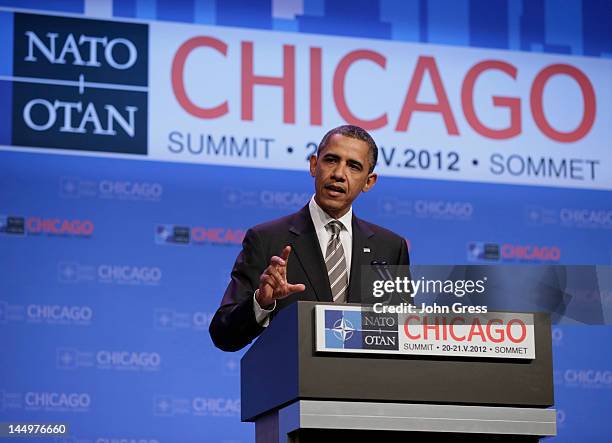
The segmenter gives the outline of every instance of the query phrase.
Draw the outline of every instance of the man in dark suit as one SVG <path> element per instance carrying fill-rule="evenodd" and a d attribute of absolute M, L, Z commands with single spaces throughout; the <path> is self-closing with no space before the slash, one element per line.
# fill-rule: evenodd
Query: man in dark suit
<path fill-rule="evenodd" d="M 346 125 L 331 130 L 323 138 L 315 155 L 310 158 L 310 173 L 315 179 L 315 194 L 309 204 L 296 213 L 249 229 L 243 242 L 243 248 L 234 265 L 229 283 L 220 306 L 210 324 L 210 334 L 216 346 L 225 351 L 236 351 L 247 345 L 260 334 L 279 310 L 297 300 L 305 300 L 342 303 L 362 303 L 361 282 L 362 266 L 370 266 L 373 261 L 390 265 L 409 265 L 409 256 L 405 239 L 385 229 L 357 218 L 352 213 L 352 203 L 360 193 L 369 191 L 377 181 L 377 175 L 373 172 L 379 150 L 374 141 L 366 131 L 356 126 Z"/>

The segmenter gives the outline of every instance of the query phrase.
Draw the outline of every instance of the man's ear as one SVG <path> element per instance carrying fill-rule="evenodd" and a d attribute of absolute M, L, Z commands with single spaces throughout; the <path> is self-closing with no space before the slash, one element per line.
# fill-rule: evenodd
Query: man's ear
<path fill-rule="evenodd" d="M 370 173 L 367 178 L 366 182 L 363 188 L 362 187 L 362 192 L 367 192 L 374 186 L 377 181 L 378 177 L 376 173 Z"/>
<path fill-rule="evenodd" d="M 313 155 L 311 155 L 309 160 L 310 174 L 313 177 L 315 177 L 315 173 L 317 161 L 317 157 L 314 153 Z"/>

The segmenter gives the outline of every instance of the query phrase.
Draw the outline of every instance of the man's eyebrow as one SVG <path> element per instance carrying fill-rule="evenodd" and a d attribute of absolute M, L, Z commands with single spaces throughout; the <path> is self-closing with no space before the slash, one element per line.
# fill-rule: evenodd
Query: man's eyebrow
<path fill-rule="evenodd" d="M 361 169 L 363 169 L 363 165 L 360 161 L 353 159 L 348 159 L 347 162 L 348 164 L 359 167 Z M 323 155 L 323 159 L 331 159 L 336 160 L 340 158 L 340 156 L 336 154 L 332 153 L 325 153 L 327 154 Z"/>
<path fill-rule="evenodd" d="M 336 154 L 332 153 L 327 153 L 322 157 L 325 158 L 332 158 L 336 159 L 340 157 Z"/>
<path fill-rule="evenodd" d="M 360 161 L 352 159 L 350 159 L 346 162 L 353 165 L 358 166 L 361 168 L 363 168 L 363 164 Z"/>

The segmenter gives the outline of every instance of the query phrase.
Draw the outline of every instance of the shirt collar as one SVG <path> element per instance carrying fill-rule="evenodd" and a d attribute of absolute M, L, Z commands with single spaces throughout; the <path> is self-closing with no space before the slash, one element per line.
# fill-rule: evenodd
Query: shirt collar
<path fill-rule="evenodd" d="M 325 212 L 317 203 L 313 195 L 309 203 L 309 211 L 316 231 L 325 230 L 328 223 L 334 219 Z M 349 234 L 352 238 L 352 205 L 348 212 L 338 219 L 337 219 L 342 225 L 344 230 L 348 231 Z"/>

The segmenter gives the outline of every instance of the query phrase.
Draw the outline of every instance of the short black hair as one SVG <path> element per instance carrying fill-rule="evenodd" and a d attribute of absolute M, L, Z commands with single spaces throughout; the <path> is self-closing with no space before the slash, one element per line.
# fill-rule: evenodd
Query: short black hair
<path fill-rule="evenodd" d="M 369 148 L 369 161 L 370 159 L 369 173 L 372 173 L 377 162 L 378 154 L 378 148 L 375 142 L 368 132 L 362 128 L 354 125 L 343 125 L 332 129 L 325 134 L 318 146 L 317 155 L 318 156 L 322 150 L 326 147 L 331 137 L 337 134 L 366 142 Z"/>

